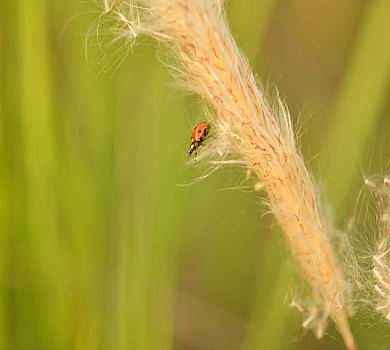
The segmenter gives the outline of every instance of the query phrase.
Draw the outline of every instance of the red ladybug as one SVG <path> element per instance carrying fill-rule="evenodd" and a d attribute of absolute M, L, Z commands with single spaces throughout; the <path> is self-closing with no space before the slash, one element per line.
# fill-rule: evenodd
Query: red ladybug
<path fill-rule="evenodd" d="M 210 124 L 206 122 L 203 122 L 199 124 L 193 129 L 191 136 L 191 140 L 192 142 L 188 153 L 188 157 L 190 157 L 193 152 L 195 151 L 195 157 L 197 154 L 197 150 L 200 145 L 204 142 L 208 134 L 210 128 Z"/>

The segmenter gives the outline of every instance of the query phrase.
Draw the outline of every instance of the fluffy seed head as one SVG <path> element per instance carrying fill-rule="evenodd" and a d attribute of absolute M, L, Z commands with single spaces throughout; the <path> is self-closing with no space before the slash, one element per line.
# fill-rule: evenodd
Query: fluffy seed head
<path fill-rule="evenodd" d="M 289 244 L 303 274 L 312 288 L 312 301 L 306 310 L 307 318 L 302 325 L 314 329 L 318 338 L 324 334 L 328 315 L 334 321 L 348 349 L 354 349 L 354 341 L 349 329 L 346 313 L 346 296 L 348 292 L 340 267 L 332 250 L 329 235 L 331 229 L 321 214 L 318 198 L 311 178 L 296 148 L 288 109 L 278 99 L 274 107 L 262 93 L 247 61 L 238 48 L 227 26 L 221 1 L 203 0 L 146 0 L 132 4 L 121 1 L 106 4 L 107 11 L 114 11 L 130 35 L 148 34 L 161 41 L 167 42 L 178 62 L 174 69 L 177 81 L 185 88 L 201 96 L 215 116 L 210 111 L 210 122 L 218 131 L 220 144 L 225 151 L 240 157 L 242 163 L 256 175 L 268 196 L 268 204 L 284 233 L 288 238 Z M 129 9 L 132 15 L 129 19 L 122 9 Z M 140 10 L 135 17 L 134 10 Z"/>

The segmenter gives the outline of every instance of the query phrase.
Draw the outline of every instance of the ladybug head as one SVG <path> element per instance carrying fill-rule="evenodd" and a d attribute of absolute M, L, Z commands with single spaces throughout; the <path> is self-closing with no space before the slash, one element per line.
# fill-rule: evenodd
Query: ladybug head
<path fill-rule="evenodd" d="M 190 157 L 193 152 L 196 151 L 198 144 L 198 142 L 193 142 L 192 144 L 191 142 L 190 148 L 188 153 L 188 157 Z"/>

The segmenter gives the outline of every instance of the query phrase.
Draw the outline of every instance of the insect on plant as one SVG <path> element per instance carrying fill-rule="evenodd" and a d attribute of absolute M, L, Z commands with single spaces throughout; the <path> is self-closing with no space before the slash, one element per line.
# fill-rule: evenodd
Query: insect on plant
<path fill-rule="evenodd" d="M 188 157 L 190 157 L 193 152 L 195 152 L 195 158 L 197 155 L 197 151 L 198 149 L 206 139 L 209 132 L 210 126 L 210 124 L 206 122 L 203 122 L 196 125 L 191 134 L 191 143 L 190 148 L 188 153 Z"/>

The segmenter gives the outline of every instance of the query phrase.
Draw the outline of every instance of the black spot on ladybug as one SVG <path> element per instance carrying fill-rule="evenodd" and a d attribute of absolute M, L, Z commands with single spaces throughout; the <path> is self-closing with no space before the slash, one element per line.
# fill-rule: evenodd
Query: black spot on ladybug
<path fill-rule="evenodd" d="M 201 130 L 196 131 L 199 133 L 201 133 Z"/>

